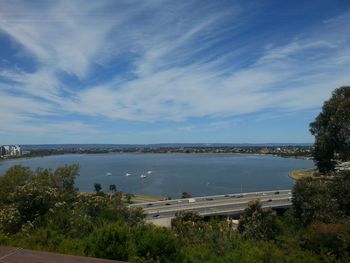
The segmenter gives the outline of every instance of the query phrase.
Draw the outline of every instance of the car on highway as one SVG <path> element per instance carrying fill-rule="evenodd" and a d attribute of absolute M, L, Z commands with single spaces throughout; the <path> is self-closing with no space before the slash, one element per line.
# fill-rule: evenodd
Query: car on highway
<path fill-rule="evenodd" d="M 168 206 L 172 204 L 171 203 L 167 203 L 164 205 Z"/>
<path fill-rule="evenodd" d="M 268 199 L 267 202 L 272 202 L 272 199 Z"/>
<path fill-rule="evenodd" d="M 146 207 L 154 206 L 153 205 L 152 203 L 148 203 L 147 205 L 146 203 Z"/>
<path fill-rule="evenodd" d="M 280 192 L 278 191 L 276 191 L 275 194 L 280 194 Z"/>
<path fill-rule="evenodd" d="M 207 201 L 213 201 L 215 199 L 211 198 L 206 198 Z"/>
<path fill-rule="evenodd" d="M 159 218 L 161 216 L 159 214 L 155 214 L 154 216 L 153 214 L 153 218 Z"/>
<path fill-rule="evenodd" d="M 229 196 L 231 195 L 228 194 L 224 195 L 224 197 L 231 197 Z"/>

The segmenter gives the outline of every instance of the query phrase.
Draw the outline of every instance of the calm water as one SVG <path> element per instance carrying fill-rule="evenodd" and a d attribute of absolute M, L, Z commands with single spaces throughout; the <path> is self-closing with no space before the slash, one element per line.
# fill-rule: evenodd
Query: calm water
<path fill-rule="evenodd" d="M 115 153 L 111 154 L 74 154 L 5 161 L 0 161 L 0 175 L 3 175 L 6 170 L 13 165 L 18 164 L 28 166 L 34 169 L 38 167 L 53 168 L 67 164 L 80 163 L 80 175 L 75 182 L 81 191 L 93 191 L 93 183 L 101 183 L 103 189 L 107 191 L 110 184 L 116 183 L 118 190 L 125 192 L 179 197 L 181 193 L 185 191 L 189 192 L 194 196 L 222 194 L 240 192 L 242 187 L 243 192 L 282 189 L 292 188 L 293 182 L 287 175 L 293 169 L 314 167 L 312 161 L 288 158 L 283 158 L 261 155 L 239 154 L 138 154 Z M 140 178 L 141 174 L 147 175 L 145 179 Z M 113 175 L 105 176 L 109 172 Z M 130 173 L 129 178 L 124 175 Z M 146 173 L 152 171 L 151 175 Z"/>

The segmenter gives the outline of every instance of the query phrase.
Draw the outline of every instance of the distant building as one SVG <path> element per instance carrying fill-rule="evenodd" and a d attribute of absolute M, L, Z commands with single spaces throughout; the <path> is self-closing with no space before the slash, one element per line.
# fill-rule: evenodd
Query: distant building
<path fill-rule="evenodd" d="M 22 156 L 22 149 L 20 145 L 3 145 L 5 146 L 0 146 L 0 157 L 17 156 Z"/>
<path fill-rule="evenodd" d="M 4 156 L 8 156 L 10 153 L 10 146 L 3 146 L 4 148 Z"/>
<path fill-rule="evenodd" d="M 5 150 L 4 146 L 0 146 L 0 157 L 4 156 L 5 154 Z"/>

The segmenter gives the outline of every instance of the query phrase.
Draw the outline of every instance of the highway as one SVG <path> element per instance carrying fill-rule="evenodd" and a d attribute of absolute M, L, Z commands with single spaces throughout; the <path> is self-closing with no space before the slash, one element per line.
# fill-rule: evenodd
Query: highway
<path fill-rule="evenodd" d="M 188 198 L 184 199 L 178 199 L 130 205 L 130 207 L 142 207 L 147 215 L 146 220 L 153 220 L 159 218 L 171 218 L 175 217 L 175 213 L 179 211 L 189 210 L 198 212 L 201 216 L 212 215 L 227 215 L 243 211 L 247 206 L 250 201 L 259 199 L 263 206 L 264 207 L 285 207 L 291 205 L 291 190 L 278 190 L 274 191 L 254 192 L 249 193 L 220 195 Z"/>

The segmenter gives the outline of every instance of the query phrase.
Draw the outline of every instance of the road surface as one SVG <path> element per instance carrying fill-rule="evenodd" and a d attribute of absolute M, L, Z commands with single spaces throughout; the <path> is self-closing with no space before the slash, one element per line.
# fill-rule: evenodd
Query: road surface
<path fill-rule="evenodd" d="M 174 218 L 176 212 L 186 210 L 199 212 L 198 213 L 203 216 L 216 215 L 227 215 L 240 212 L 247 208 L 249 201 L 258 200 L 262 203 L 263 207 L 269 207 L 273 208 L 290 206 L 292 197 L 291 190 L 278 190 L 274 191 L 256 192 L 251 193 L 233 194 L 199 197 L 154 202 L 130 205 L 130 207 L 142 207 L 147 215 L 146 220 L 151 220 L 165 218 Z"/>

